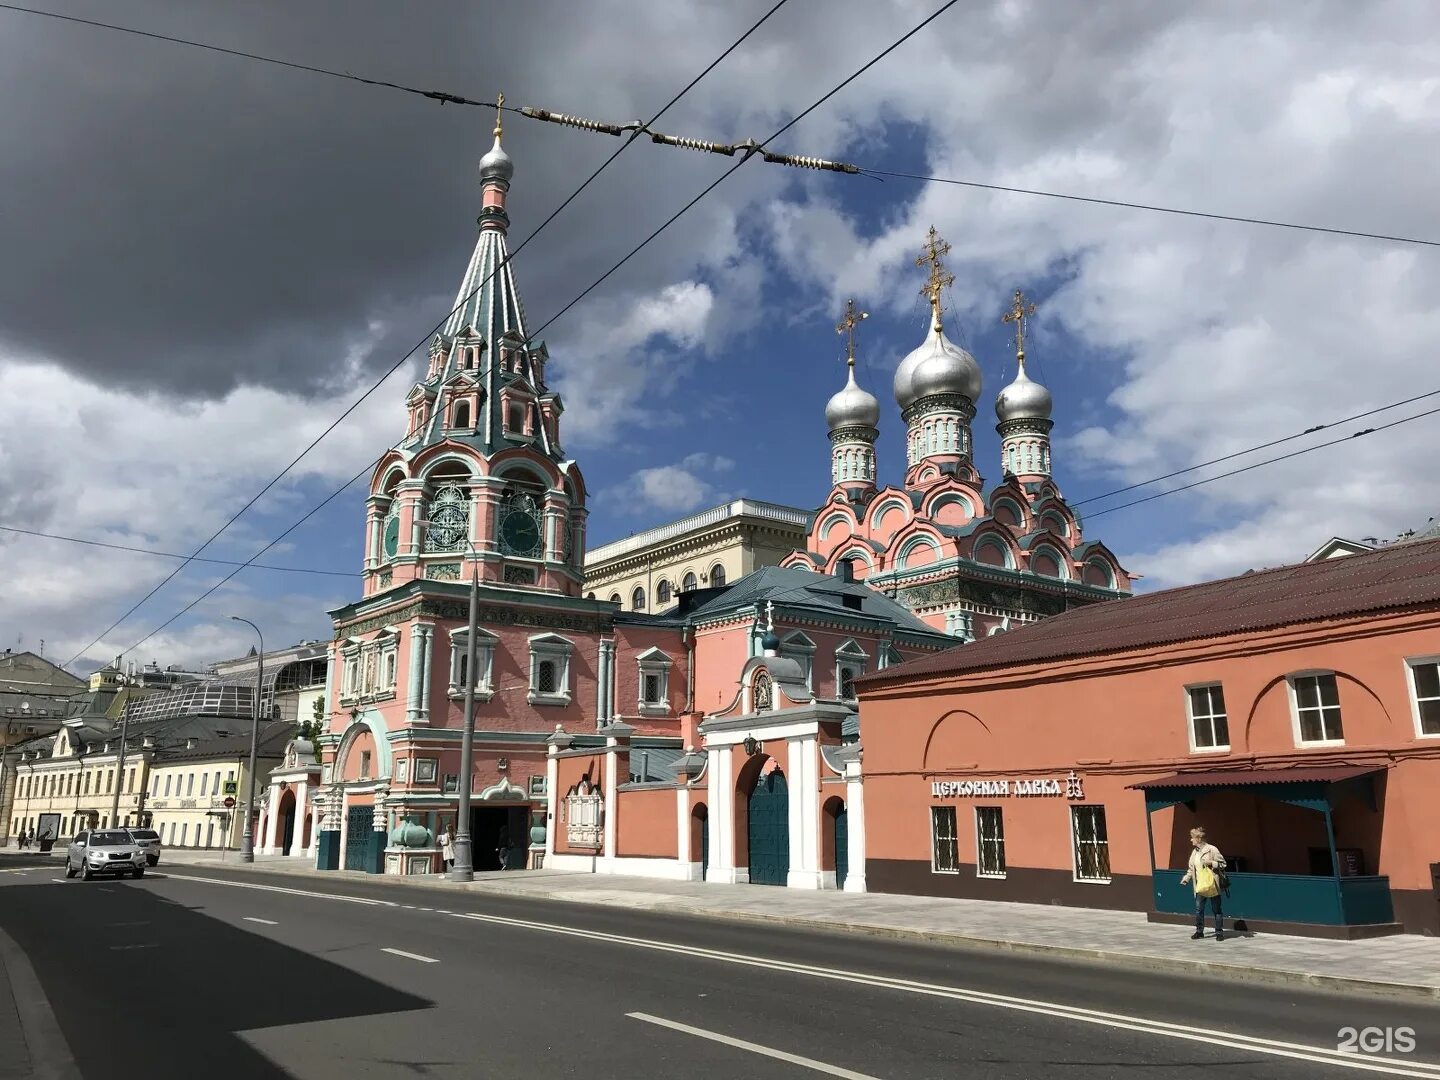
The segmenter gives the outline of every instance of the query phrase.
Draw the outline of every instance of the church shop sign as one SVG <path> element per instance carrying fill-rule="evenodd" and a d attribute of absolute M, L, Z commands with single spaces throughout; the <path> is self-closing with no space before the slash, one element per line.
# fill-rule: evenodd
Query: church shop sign
<path fill-rule="evenodd" d="M 975 797 L 1063 797 L 1069 799 L 1084 799 L 1083 779 L 1072 770 L 1065 778 L 974 779 L 931 782 L 932 798 Z"/>

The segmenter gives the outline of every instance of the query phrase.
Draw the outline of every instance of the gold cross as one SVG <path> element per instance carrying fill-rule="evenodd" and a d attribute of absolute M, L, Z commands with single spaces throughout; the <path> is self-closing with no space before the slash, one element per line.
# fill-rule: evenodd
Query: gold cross
<path fill-rule="evenodd" d="M 933 224 L 927 233 L 927 240 L 922 250 L 922 254 L 916 259 L 916 265 L 922 267 L 928 264 L 930 269 L 926 283 L 921 290 L 921 294 L 927 297 L 931 305 L 935 328 L 938 333 L 942 329 L 941 316 L 941 294 L 943 289 L 951 285 L 955 280 L 954 275 L 946 270 L 942 262 L 942 257 L 951 251 L 951 245 L 940 238 Z"/>
<path fill-rule="evenodd" d="M 1016 323 L 1015 337 L 1017 358 L 1023 363 L 1025 355 L 1024 348 L 1024 340 L 1026 319 L 1037 311 L 1033 302 L 1028 302 L 1021 290 L 1015 291 L 1012 307 L 1008 312 L 1002 315 L 1002 323 Z"/>
<path fill-rule="evenodd" d="M 493 134 L 497 139 L 501 137 L 503 125 L 503 108 L 505 100 L 503 92 L 500 92 L 497 96 L 497 116 L 496 123 Z"/>
<path fill-rule="evenodd" d="M 846 310 L 841 321 L 836 327 L 837 333 L 847 334 L 847 364 L 853 368 L 855 362 L 854 343 L 855 327 L 869 315 L 865 312 L 857 312 L 854 299 L 850 298 L 847 302 Z"/>

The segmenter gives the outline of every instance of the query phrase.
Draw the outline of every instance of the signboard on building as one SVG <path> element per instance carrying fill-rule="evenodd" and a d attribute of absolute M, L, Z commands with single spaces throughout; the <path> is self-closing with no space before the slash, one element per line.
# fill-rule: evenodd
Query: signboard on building
<path fill-rule="evenodd" d="M 1069 799 L 1084 799 L 1083 779 L 1073 771 L 1063 778 L 1046 777 L 1026 778 L 949 780 L 932 782 L 931 786 L 933 798 L 974 797 L 1062 797 Z"/>

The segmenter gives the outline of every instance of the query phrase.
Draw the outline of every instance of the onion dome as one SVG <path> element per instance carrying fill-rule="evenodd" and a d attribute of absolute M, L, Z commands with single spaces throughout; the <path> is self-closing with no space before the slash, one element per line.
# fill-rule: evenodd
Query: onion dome
<path fill-rule="evenodd" d="M 849 366 L 849 374 L 846 386 L 830 398 L 825 409 L 825 416 L 829 430 L 834 431 L 848 427 L 877 427 L 880 408 L 877 398 L 856 384 L 853 360 Z"/>
<path fill-rule="evenodd" d="M 501 180 L 507 183 L 512 179 L 514 171 L 514 162 L 501 145 L 500 136 L 497 132 L 492 149 L 482 157 L 479 164 L 480 174 L 482 182 L 493 179 Z"/>
<path fill-rule="evenodd" d="M 1048 389 L 1028 377 L 1022 357 L 1019 364 L 1019 371 L 1014 381 L 999 392 L 995 402 L 996 418 L 1001 422 L 1019 419 L 1050 419 L 1054 400 Z"/>
<path fill-rule="evenodd" d="M 778 635 L 775 634 L 773 630 L 768 630 L 761 636 L 760 645 L 763 654 L 767 656 L 774 656 L 778 651 L 780 643 Z"/>
<path fill-rule="evenodd" d="M 948 340 L 936 318 L 929 327 L 926 340 L 903 360 L 896 372 L 893 385 L 896 400 L 902 411 L 921 399 L 944 394 L 959 395 L 973 402 L 979 397 L 982 381 L 979 365 L 971 354 Z"/>

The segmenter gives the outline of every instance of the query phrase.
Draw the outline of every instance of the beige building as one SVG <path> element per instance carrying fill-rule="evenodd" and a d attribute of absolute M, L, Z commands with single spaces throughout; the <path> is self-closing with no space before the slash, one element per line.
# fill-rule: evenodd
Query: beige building
<path fill-rule="evenodd" d="M 243 809 L 248 790 L 249 725 L 242 731 L 206 739 L 190 739 L 175 747 L 161 750 L 151 763 L 145 801 L 149 827 L 157 830 L 165 847 L 208 849 L 238 849 L 243 835 Z M 296 728 L 288 721 L 273 721 L 262 726 L 257 747 L 257 805 L 265 795 L 268 773 L 280 763 L 284 750 Z M 262 843 L 258 834 L 254 839 L 257 849 Z"/>
<path fill-rule="evenodd" d="M 763 567 L 778 565 L 785 556 L 803 546 L 811 512 L 792 507 L 747 499 L 740 499 L 590 550 L 585 557 L 585 589 L 588 597 L 620 603 L 625 610 L 662 611 L 670 607 L 680 592 L 722 586 Z"/>

